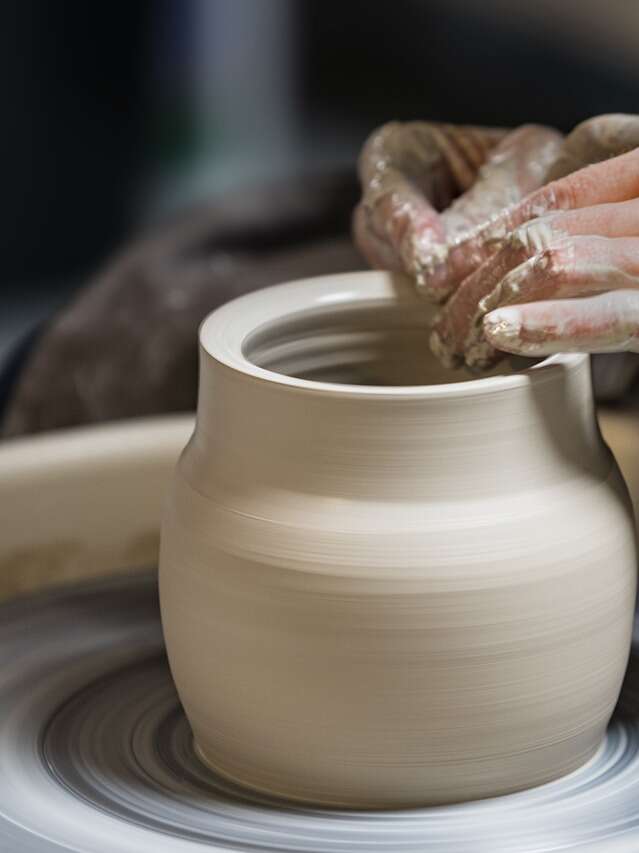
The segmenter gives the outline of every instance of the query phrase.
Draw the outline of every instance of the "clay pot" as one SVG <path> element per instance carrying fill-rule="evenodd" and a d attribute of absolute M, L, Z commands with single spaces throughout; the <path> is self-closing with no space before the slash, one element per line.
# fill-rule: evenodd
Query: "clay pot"
<path fill-rule="evenodd" d="M 178 465 L 163 528 L 160 573 L 162 615 L 171 668 L 203 761 L 239 783 L 291 798 L 348 807 L 394 807 L 444 803 L 500 794 L 544 783 L 578 767 L 597 750 L 618 695 L 629 652 L 635 588 L 635 551 L 633 525 L 625 486 L 595 423 L 587 356 L 560 354 L 525 370 L 476 379 L 442 370 L 428 354 L 429 308 L 404 280 L 377 271 L 289 283 L 242 297 L 211 314 L 202 326 L 199 403 L 196 430 Z"/>

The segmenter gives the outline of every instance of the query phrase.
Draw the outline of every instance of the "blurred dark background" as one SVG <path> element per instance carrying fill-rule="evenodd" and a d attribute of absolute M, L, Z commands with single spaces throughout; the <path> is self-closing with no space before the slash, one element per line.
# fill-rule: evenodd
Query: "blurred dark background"
<path fill-rule="evenodd" d="M 539 0 L 533 5 L 497 0 L 396 0 L 391 4 L 304 0 L 130 0 L 126 3 L 49 2 L 45 0 L 7 0 L 0 6 L 0 88 L 3 116 L 0 224 L 2 231 L 2 294 L 0 304 L 0 367 L 31 328 L 55 311 L 126 238 L 195 204 L 269 180 L 352 167 L 361 142 L 374 126 L 393 118 L 422 118 L 508 126 L 533 121 L 551 124 L 567 131 L 582 119 L 603 112 L 636 112 L 639 93 L 639 63 L 635 54 L 639 29 L 639 5 L 621 0 Z"/>

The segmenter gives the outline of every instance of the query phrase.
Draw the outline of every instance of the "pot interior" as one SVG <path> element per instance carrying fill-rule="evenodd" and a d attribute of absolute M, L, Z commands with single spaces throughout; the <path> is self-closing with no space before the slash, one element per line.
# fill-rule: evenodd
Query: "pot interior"
<path fill-rule="evenodd" d="M 244 357 L 256 366 L 291 377 L 328 383 L 370 386 L 409 386 L 453 383 L 478 379 L 477 375 L 463 368 L 452 370 L 444 368 L 430 352 L 428 340 L 433 308 L 423 303 L 394 303 L 385 301 L 351 307 L 332 307 L 300 312 L 263 325 L 244 340 L 242 350 Z M 534 363 L 528 359 L 508 359 L 484 376 L 509 375 Z"/>

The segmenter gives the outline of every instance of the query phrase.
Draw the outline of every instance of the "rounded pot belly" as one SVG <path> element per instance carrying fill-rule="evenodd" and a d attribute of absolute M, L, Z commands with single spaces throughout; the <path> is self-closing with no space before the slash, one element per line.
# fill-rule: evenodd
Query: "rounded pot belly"
<path fill-rule="evenodd" d="M 610 481 L 566 483 L 544 495 L 520 495 L 501 508 L 480 503 L 449 507 L 402 506 L 401 522 L 384 503 L 356 506 L 336 517 L 328 501 L 317 500 L 313 511 L 306 507 L 306 523 L 293 524 L 277 495 L 265 496 L 262 512 L 241 513 L 202 496 L 180 477 L 176 480 L 162 542 L 161 585 L 163 620 L 171 667 L 202 757 L 218 771 L 246 785 L 296 799 L 352 807 L 395 807 L 452 802 L 495 795 L 543 783 L 575 769 L 596 751 L 618 696 L 629 649 L 635 585 L 634 543 L 625 503 L 616 488 L 614 472 Z"/>
<path fill-rule="evenodd" d="M 627 492 L 595 421 L 587 356 L 558 355 L 537 364 L 499 366 L 497 374 L 480 380 L 443 370 L 429 354 L 427 341 L 432 309 L 416 297 L 409 282 L 385 273 L 365 273 L 292 283 L 252 294 L 218 309 L 201 327 L 201 370 L 196 430 L 177 467 L 163 525 L 160 560 L 161 608 L 170 666 L 203 761 L 242 784 L 293 799 L 343 807 L 390 808 L 446 803 L 501 794 L 549 781 L 576 768 L 596 751 L 618 696 L 630 647 L 636 576 L 634 529 Z"/>

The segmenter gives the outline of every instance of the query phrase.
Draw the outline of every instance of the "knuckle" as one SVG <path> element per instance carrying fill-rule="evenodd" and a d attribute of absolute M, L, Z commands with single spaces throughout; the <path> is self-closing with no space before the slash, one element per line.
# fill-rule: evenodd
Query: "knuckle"
<path fill-rule="evenodd" d="M 552 207 L 559 210 L 574 209 L 579 208 L 581 199 L 587 197 L 592 183 L 592 167 L 586 167 L 548 185 L 546 189 L 549 195 L 552 199 Z"/>
<path fill-rule="evenodd" d="M 510 237 L 509 243 L 512 250 L 520 254 L 524 254 L 529 257 L 544 251 L 550 249 L 556 240 L 556 236 L 550 224 L 551 215 L 530 220 L 515 228 Z"/>
<path fill-rule="evenodd" d="M 559 281 L 569 273 L 565 248 L 550 247 L 543 250 L 536 255 L 534 264 L 535 272 L 543 274 L 544 278 Z"/>
<path fill-rule="evenodd" d="M 515 229 L 509 237 L 505 248 L 502 253 L 502 260 L 508 260 L 518 262 L 528 257 L 531 257 L 544 247 L 539 245 L 539 242 L 534 231 L 526 225 L 522 225 Z"/>
<path fill-rule="evenodd" d="M 534 219 L 542 217 L 554 210 L 561 210 L 574 209 L 577 205 L 577 201 L 583 190 L 584 184 L 584 179 L 580 171 L 565 177 L 551 182 L 533 194 L 525 204 L 525 219 Z"/>
<path fill-rule="evenodd" d="M 549 192 L 552 196 L 553 202 L 553 207 L 559 209 L 573 209 L 576 205 L 578 196 L 581 185 L 581 178 L 574 175 L 570 175 L 562 180 L 550 185 L 549 186 Z"/>
<path fill-rule="evenodd" d="M 391 121 L 378 127 L 369 134 L 361 150 L 358 160 L 358 170 L 360 179 L 365 185 L 378 179 L 380 174 L 390 167 L 393 160 L 393 139 L 402 132 L 403 125 L 395 121 Z"/>

